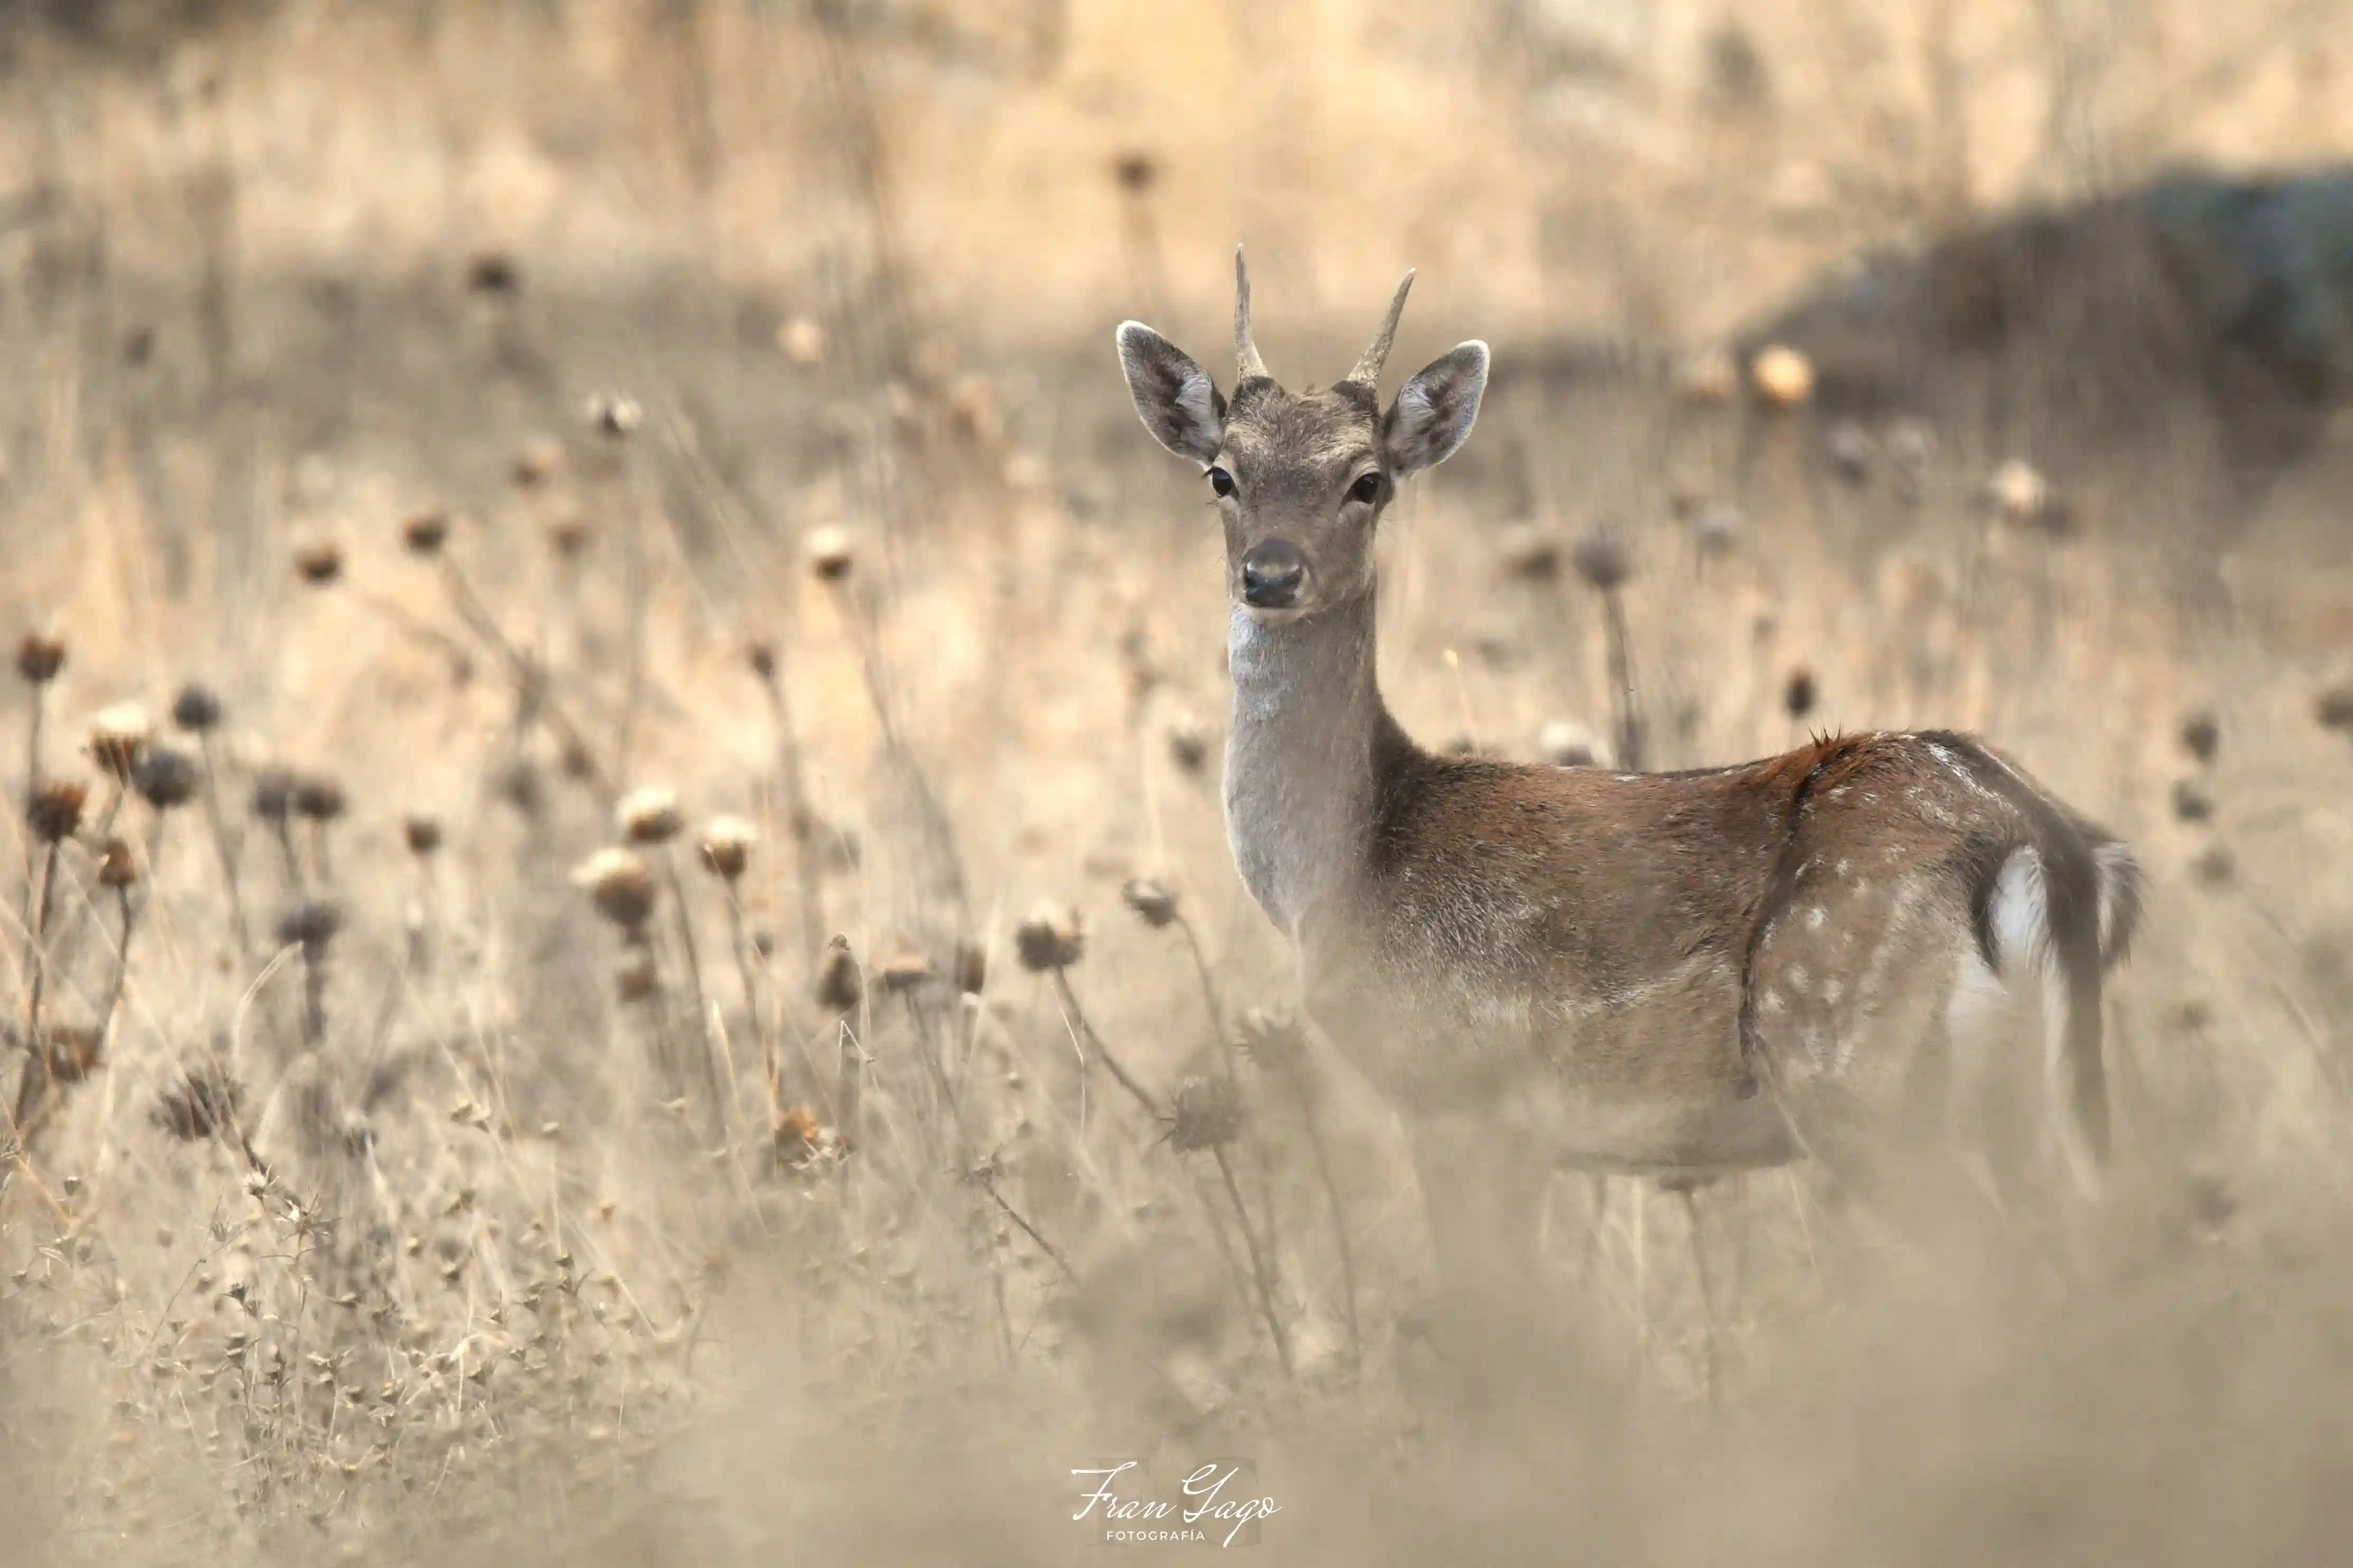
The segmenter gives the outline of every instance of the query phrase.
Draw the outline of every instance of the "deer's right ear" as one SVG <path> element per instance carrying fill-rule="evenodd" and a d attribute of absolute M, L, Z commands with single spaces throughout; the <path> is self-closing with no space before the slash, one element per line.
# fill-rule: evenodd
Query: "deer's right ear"
<path fill-rule="evenodd" d="M 1115 335 L 1122 364 L 1134 405 L 1146 427 L 1162 446 L 1176 455 L 1205 464 L 1211 462 L 1221 449 L 1227 404 L 1206 372 L 1174 344 L 1140 322 L 1131 321 L 1122 324 Z"/>

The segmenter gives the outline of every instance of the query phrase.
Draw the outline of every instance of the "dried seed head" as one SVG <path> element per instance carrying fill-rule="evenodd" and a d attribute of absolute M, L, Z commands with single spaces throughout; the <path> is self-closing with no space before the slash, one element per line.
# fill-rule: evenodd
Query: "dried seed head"
<path fill-rule="evenodd" d="M 875 971 L 874 978 L 877 988 L 885 994 L 898 994 L 912 991 L 934 977 L 934 969 L 929 960 L 918 952 L 901 950 L 884 960 Z"/>
<path fill-rule="evenodd" d="M 547 484 L 563 467 L 564 449 L 561 442 L 553 436 L 538 435 L 526 440 L 511 466 L 510 476 L 516 487 L 526 490 L 538 489 Z"/>
<path fill-rule="evenodd" d="M 234 1128 L 243 1098 L 241 1088 L 222 1066 L 208 1064 L 185 1071 L 178 1083 L 163 1093 L 152 1114 L 154 1122 L 174 1137 L 187 1142 L 200 1142 Z"/>
<path fill-rule="evenodd" d="M 43 843 L 57 844 L 69 837 L 79 829 L 87 798 L 85 786 L 75 781 L 57 780 L 45 782 L 29 798 L 26 814 L 27 826 L 35 837 Z"/>
<path fill-rule="evenodd" d="M 183 687 L 174 700 L 172 711 L 173 721 L 181 729 L 195 733 L 206 732 L 219 726 L 223 717 L 223 707 L 219 699 L 210 689 L 199 683 L 191 683 Z"/>
<path fill-rule="evenodd" d="M 585 408 L 586 418 L 590 426 L 606 438 L 616 441 L 625 439 L 639 428 L 642 423 L 642 410 L 633 399 L 622 395 L 602 395 L 590 398 Z"/>
<path fill-rule="evenodd" d="M 1288 1072 L 1303 1068 L 1306 1062 L 1307 1035 L 1304 1023 L 1294 1016 L 1257 1007 L 1245 1008 L 1239 1021 L 1238 1043 L 1242 1052 L 1259 1066 L 1272 1070 Z"/>
<path fill-rule="evenodd" d="M 120 837 L 110 837 L 101 849 L 98 876 L 101 886 L 114 889 L 127 889 L 138 883 L 140 875 L 137 862 L 130 844 Z"/>
<path fill-rule="evenodd" d="M 847 1014 L 858 1006 L 863 995 L 863 979 L 846 936 L 836 934 L 829 938 L 818 963 L 815 994 L 819 1005 L 838 1014 Z"/>
<path fill-rule="evenodd" d="M 985 990 L 988 970 L 987 949 L 983 943 L 974 939 L 967 938 L 958 941 L 955 954 L 955 976 L 959 993 L 969 995 L 978 995 Z"/>
<path fill-rule="evenodd" d="M 616 995 L 624 1004 L 642 1002 L 655 997 L 659 992 L 659 969 L 650 947 L 632 946 L 623 952 L 616 965 L 614 974 Z"/>
<path fill-rule="evenodd" d="M 855 557 L 853 542 L 848 531 L 837 526 L 827 526 L 812 531 L 806 541 L 806 551 L 811 572 L 822 582 L 839 582 L 846 578 L 853 568 Z"/>
<path fill-rule="evenodd" d="M 17 651 L 16 667 L 20 677 L 28 683 L 37 686 L 45 685 L 55 679 L 61 670 L 67 659 L 67 646 L 60 637 L 40 633 L 27 633 L 20 641 Z"/>
<path fill-rule="evenodd" d="M 617 823 L 624 837 L 632 845 L 657 846 L 667 843 L 683 831 L 684 820 L 675 792 L 661 786 L 646 786 L 634 791 L 622 799 L 616 810 Z"/>
<path fill-rule="evenodd" d="M 2316 721 L 2324 728 L 2343 731 L 2353 731 L 2353 682 L 2347 682 L 2324 690 L 2316 698 L 2314 710 Z"/>
<path fill-rule="evenodd" d="M 568 562 L 577 559 L 586 550 L 593 535 L 593 527 L 579 510 L 568 509 L 547 520 L 544 529 L 547 543 L 558 558 Z"/>
<path fill-rule="evenodd" d="M 1558 579 L 1561 556 L 1558 542 L 1548 530 L 1534 522 L 1519 522 L 1505 529 L 1498 540 L 1499 561 L 1504 573 L 1512 579 L 1533 584 L 1547 584 Z"/>
<path fill-rule="evenodd" d="M 297 777 L 290 769 L 274 766 L 263 768 L 254 776 L 252 811 L 257 817 L 269 822 L 283 822 L 292 815 L 298 785 Z"/>
<path fill-rule="evenodd" d="M 404 836 L 406 846 L 411 854 L 420 858 L 429 857 L 438 851 L 443 841 L 443 828 L 438 818 L 426 814 L 411 814 L 404 821 Z"/>
<path fill-rule="evenodd" d="M 446 544 L 450 528 L 450 520 L 448 513 L 437 510 L 412 515 L 400 524 L 400 533 L 403 545 L 409 552 L 421 558 L 430 558 L 438 555 Z"/>
<path fill-rule="evenodd" d="M 323 953 L 339 931 L 343 919 L 340 908 L 329 900 L 307 899 L 296 901 L 280 911 L 275 925 L 275 934 L 281 944 L 301 944 L 307 956 L 314 958 Z"/>
<path fill-rule="evenodd" d="M 308 820 L 322 823 L 336 820 L 344 814 L 347 805 L 345 794 L 339 782 L 331 776 L 321 774 L 305 774 L 299 778 L 294 785 L 293 806 L 297 814 Z"/>
<path fill-rule="evenodd" d="M 1035 973 L 1065 968 L 1081 961 L 1084 949 L 1083 932 L 1075 910 L 1043 901 L 1014 931 L 1016 952 L 1024 968 Z"/>
<path fill-rule="evenodd" d="M 2234 879 L 2236 873 L 2235 858 L 2227 847 L 2218 843 L 2211 845 L 2192 859 L 2189 868 L 2192 877 L 2202 885 L 2211 888 L 2226 887 Z"/>
<path fill-rule="evenodd" d="M 2186 778 L 2176 781 L 2172 792 L 2172 807 L 2178 819 L 2186 823 L 2200 824 L 2211 820 L 2214 812 L 2214 800 L 2206 789 L 2195 780 Z"/>
<path fill-rule="evenodd" d="M 1166 1118 L 1167 1142 L 1180 1153 L 1226 1147 L 1239 1136 L 1245 1116 L 1240 1094 L 1232 1080 L 1219 1074 L 1188 1079 L 1176 1090 L 1170 1115 Z"/>
<path fill-rule="evenodd" d="M 1810 360 L 1801 352 L 1786 345 L 1770 345 L 1758 353 L 1751 367 L 1751 379 L 1757 392 L 1770 406 L 1791 410 L 1807 403 L 1813 395 L 1816 375 Z"/>
<path fill-rule="evenodd" d="M 1126 882 L 1122 889 L 1123 900 L 1149 928 L 1161 929 L 1172 923 L 1178 916 L 1177 895 L 1162 882 L 1148 879 L 1134 879 Z"/>
<path fill-rule="evenodd" d="M 1745 521 L 1738 508 L 1727 504 L 1716 504 L 1701 510 L 1693 522 L 1694 544 L 1703 557 L 1721 557 L 1736 547 L 1744 530 Z"/>
<path fill-rule="evenodd" d="M 796 316 L 786 321 L 777 331 L 778 347 L 791 363 L 803 366 L 814 366 L 823 362 L 828 345 L 826 330 L 819 323 L 805 316 Z"/>
<path fill-rule="evenodd" d="M 305 583 L 314 586 L 324 586 L 333 584 L 342 576 L 344 566 L 344 556 L 342 545 L 331 536 L 317 534 L 298 540 L 292 551 L 292 560 L 298 574 Z"/>
<path fill-rule="evenodd" d="M 1816 679 L 1810 668 L 1800 667 L 1791 671 L 1785 684 L 1783 700 L 1785 710 L 1791 719 L 1802 721 L 1813 710 L 1818 701 L 1819 694 Z"/>
<path fill-rule="evenodd" d="M 1580 578 L 1598 591 L 1608 593 L 1617 590 L 1630 577 L 1632 567 L 1630 550 L 1622 532 L 1613 525 L 1605 523 L 1597 527 L 1579 539 L 1572 552 L 1572 562 Z"/>
<path fill-rule="evenodd" d="M 512 257 L 502 252 L 490 251 L 476 256 L 469 264 L 466 277 L 467 288 L 476 293 L 497 296 L 512 294 L 521 287 L 519 268 Z"/>
<path fill-rule="evenodd" d="M 185 753 L 161 746 L 152 750 L 136 772 L 135 784 L 140 794 L 155 810 L 167 811 L 185 805 L 195 796 L 202 777 L 196 763 Z"/>
<path fill-rule="evenodd" d="M 91 721 L 88 748 L 93 762 L 100 770 L 127 784 L 132 780 L 147 751 L 153 728 L 145 709 L 139 704 L 127 702 L 112 705 L 101 710 Z"/>
<path fill-rule="evenodd" d="M 712 818 L 704 825 L 698 845 L 701 860 L 710 871 L 731 883 L 744 875 L 750 853 L 758 837 L 753 825 L 742 817 L 723 815 Z"/>
<path fill-rule="evenodd" d="M 797 1169 L 811 1163 L 820 1153 L 823 1132 L 818 1118 L 809 1107 L 800 1106 L 777 1111 L 772 1120 L 772 1147 L 780 1164 L 787 1168 Z"/>
<path fill-rule="evenodd" d="M 2219 752 L 2220 729 L 2218 718 L 2211 710 L 2200 709 L 2186 714 L 2180 721 L 2179 734 L 2181 745 L 2201 765 L 2211 765 Z"/>
<path fill-rule="evenodd" d="M 1131 150 L 1119 154 L 1113 161 L 1113 171 L 1114 179 L 1121 188 L 1132 195 L 1141 196 L 1149 193 L 1156 183 L 1159 172 L 1157 162 L 1148 152 Z"/>
<path fill-rule="evenodd" d="M 58 1024 L 45 1027 L 39 1060 L 52 1081 L 61 1086 L 82 1082 L 103 1063 L 104 1030 L 91 1026 Z"/>
<path fill-rule="evenodd" d="M 1599 752 L 1598 743 L 1592 732 L 1574 721 L 1565 718 L 1556 718 L 1546 722 L 1537 732 L 1536 744 L 1539 754 L 1547 763 L 1559 767 L 1594 767 Z"/>
<path fill-rule="evenodd" d="M 1208 750 L 1207 738 L 1198 721 L 1187 715 L 1171 719 L 1166 732 L 1166 742 L 1171 762 L 1181 771 L 1188 774 L 1198 774 L 1205 766 Z"/>
<path fill-rule="evenodd" d="M 749 640 L 745 647 L 746 662 L 755 676 L 764 681 L 774 680 L 778 669 L 777 649 L 772 638 L 755 637 Z"/>
<path fill-rule="evenodd" d="M 657 899 L 657 883 L 651 868 L 640 856 L 627 848 L 607 848 L 596 852 L 572 872 L 573 883 L 586 891 L 598 912 L 623 931 L 633 933 L 640 930 L 652 913 Z"/>

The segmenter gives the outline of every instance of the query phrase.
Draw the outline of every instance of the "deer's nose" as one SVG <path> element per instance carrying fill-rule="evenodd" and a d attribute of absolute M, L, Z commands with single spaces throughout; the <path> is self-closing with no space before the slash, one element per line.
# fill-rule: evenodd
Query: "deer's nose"
<path fill-rule="evenodd" d="M 1243 600 L 1252 607 L 1276 609 L 1294 606 L 1307 574 L 1307 561 L 1296 545 L 1281 539 L 1269 539 L 1251 548 L 1242 558 L 1240 572 Z"/>

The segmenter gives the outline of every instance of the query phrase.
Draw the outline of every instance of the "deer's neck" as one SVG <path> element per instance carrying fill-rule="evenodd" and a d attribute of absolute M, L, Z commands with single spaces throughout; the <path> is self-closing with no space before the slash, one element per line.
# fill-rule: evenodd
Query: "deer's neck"
<path fill-rule="evenodd" d="M 1245 884 L 1277 925 L 1293 936 L 1318 902 L 1344 892 L 1366 862 L 1374 824 L 1377 766 L 1404 739 L 1387 712 L 1377 682 L 1374 595 L 1368 594 L 1291 625 L 1265 626 L 1237 606 L 1230 613 L 1229 647 L 1234 703 L 1227 752 L 1225 795 L 1230 845 Z"/>

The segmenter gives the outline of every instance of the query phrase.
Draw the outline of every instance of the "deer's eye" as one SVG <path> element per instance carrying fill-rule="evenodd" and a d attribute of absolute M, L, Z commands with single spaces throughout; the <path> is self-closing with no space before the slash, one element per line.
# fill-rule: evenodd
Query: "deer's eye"
<path fill-rule="evenodd" d="M 1382 476 L 1378 470 L 1366 472 L 1356 479 L 1348 491 L 1350 499 L 1360 503 L 1370 504 L 1376 501 L 1381 494 Z"/>
<path fill-rule="evenodd" d="M 1213 466 L 1208 469 L 1207 477 L 1215 494 L 1220 498 L 1231 497 L 1236 491 L 1236 483 L 1229 472 L 1220 467 Z"/>

